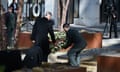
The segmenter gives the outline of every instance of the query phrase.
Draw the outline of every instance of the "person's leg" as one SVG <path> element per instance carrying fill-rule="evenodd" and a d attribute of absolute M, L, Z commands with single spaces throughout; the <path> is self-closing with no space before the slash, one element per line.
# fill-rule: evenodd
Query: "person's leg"
<path fill-rule="evenodd" d="M 82 50 L 86 47 L 86 43 L 82 44 L 83 46 L 79 45 L 81 44 L 76 45 L 76 52 L 77 50 L 76 54 L 76 58 L 77 66 L 80 66 L 80 59 L 81 59 L 80 55 Z"/>
<path fill-rule="evenodd" d="M 80 66 L 80 51 L 81 53 L 80 49 L 77 53 L 76 58 L 77 66 Z"/>
<path fill-rule="evenodd" d="M 117 25 L 115 21 L 114 22 L 114 26 L 113 24 L 114 28 L 114 37 L 117 38 L 118 38 L 117 29 Z"/>
<path fill-rule="evenodd" d="M 17 15 L 18 14 L 14 13 L 15 19 L 14 31 L 14 37 L 15 41 L 18 35 L 17 26 Z"/>
<path fill-rule="evenodd" d="M 78 50 L 76 57 L 77 66 L 80 66 L 80 58 L 81 60 L 80 54 L 82 50 Z"/>
<path fill-rule="evenodd" d="M 80 55 L 77 55 L 76 59 L 77 65 L 78 66 L 80 66 L 80 57 L 81 59 Z"/>
<path fill-rule="evenodd" d="M 112 30 L 113 22 L 111 22 L 110 27 L 109 35 L 110 33 L 109 38 L 113 37 L 112 36 Z"/>
<path fill-rule="evenodd" d="M 12 30 L 11 33 L 11 43 L 10 45 L 13 49 L 14 47 L 14 30 Z"/>
<path fill-rule="evenodd" d="M 12 33 L 11 29 L 8 28 L 7 31 L 7 38 L 8 44 L 8 48 L 11 48 L 12 37 Z"/>
<path fill-rule="evenodd" d="M 42 41 L 42 45 L 40 46 L 42 46 L 43 54 L 43 62 L 47 62 L 48 60 L 48 56 L 50 52 L 49 43 L 49 41 L 48 40 L 44 41 L 46 40 Z"/>
<path fill-rule="evenodd" d="M 68 52 L 68 59 L 71 66 L 77 66 L 76 57 L 76 50 L 72 49 L 71 48 Z"/>

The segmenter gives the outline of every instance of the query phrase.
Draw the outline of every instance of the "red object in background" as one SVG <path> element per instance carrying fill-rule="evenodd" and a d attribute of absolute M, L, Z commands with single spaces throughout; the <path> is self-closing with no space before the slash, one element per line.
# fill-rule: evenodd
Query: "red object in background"
<path fill-rule="evenodd" d="M 82 35 L 85 39 L 87 42 L 87 48 L 86 46 L 87 49 L 96 48 L 102 48 L 102 33 L 99 32 L 95 33 L 91 33 L 83 32 Z"/>
<path fill-rule="evenodd" d="M 18 48 L 22 49 L 31 48 L 33 44 L 30 38 L 31 34 L 32 33 L 19 33 L 17 43 L 17 48 Z"/>
<path fill-rule="evenodd" d="M 95 33 L 91 33 L 83 32 L 82 34 L 85 39 L 87 42 L 87 48 L 86 46 L 87 49 L 94 48 L 102 48 L 102 33 L 99 32 Z M 23 48 L 21 49 L 26 48 L 30 48 L 33 44 L 31 40 L 30 39 L 31 33 L 30 32 L 28 33 L 29 32 L 25 33 L 24 32 L 22 33 L 23 32 L 19 33 L 18 37 L 17 46 L 19 48 Z"/>
<path fill-rule="evenodd" d="M 99 56 L 97 60 L 97 64 L 98 62 L 97 67 L 97 72 L 120 72 L 120 55 L 119 57 L 111 56 Z"/>

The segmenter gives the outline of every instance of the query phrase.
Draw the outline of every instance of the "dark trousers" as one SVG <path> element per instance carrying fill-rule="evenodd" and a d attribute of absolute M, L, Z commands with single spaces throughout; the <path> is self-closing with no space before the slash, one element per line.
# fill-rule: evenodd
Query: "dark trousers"
<path fill-rule="evenodd" d="M 39 40 L 41 39 L 37 38 L 34 45 L 39 46 L 41 47 L 42 51 L 42 62 L 47 62 L 49 53 L 51 52 L 49 46 L 49 42 L 47 38 L 45 39 Z"/>
<path fill-rule="evenodd" d="M 74 46 L 69 50 L 67 56 L 68 54 L 68 59 L 71 66 L 79 66 L 80 64 L 80 54 L 82 50 L 86 47 L 86 44 L 83 44 L 83 46 L 80 44 L 74 44 Z M 82 47 L 81 48 L 81 46 L 82 46 Z"/>
<path fill-rule="evenodd" d="M 8 40 L 7 45 L 10 46 L 14 46 L 14 43 L 12 38 L 14 37 L 14 30 L 10 28 L 8 28 L 7 31 L 7 42 Z"/>
<path fill-rule="evenodd" d="M 48 56 L 50 52 L 49 43 L 49 41 L 47 40 L 42 42 L 41 47 L 43 52 L 43 56 L 42 60 L 43 62 L 47 62 L 48 60 Z"/>
<path fill-rule="evenodd" d="M 112 35 L 112 31 L 114 28 L 114 37 L 117 38 L 118 37 L 117 30 L 117 25 L 115 19 L 112 19 L 111 22 L 110 29 L 110 33 L 109 31 L 110 35 L 110 39 Z"/>

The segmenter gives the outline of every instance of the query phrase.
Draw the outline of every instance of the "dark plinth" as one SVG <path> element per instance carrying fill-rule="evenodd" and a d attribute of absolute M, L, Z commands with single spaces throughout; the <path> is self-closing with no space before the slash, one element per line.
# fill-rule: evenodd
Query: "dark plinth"
<path fill-rule="evenodd" d="M 87 72 L 85 67 L 72 67 L 65 64 L 55 64 L 57 63 L 52 64 L 46 63 L 47 64 L 43 64 L 39 67 L 34 67 L 31 69 L 27 69 L 25 70 L 30 70 L 26 72 L 32 72 L 30 71 L 36 72 Z M 24 72 L 25 71 L 24 68 L 23 69 L 15 71 L 13 72 L 21 71 L 19 72 Z"/>
<path fill-rule="evenodd" d="M 55 72 L 87 72 L 86 69 L 87 68 L 80 67 L 80 68 L 68 69 L 57 71 Z"/>
<path fill-rule="evenodd" d="M 87 72 L 85 67 L 72 67 L 67 65 L 63 63 L 64 64 L 52 64 L 49 66 L 53 71 L 51 72 Z"/>
<path fill-rule="evenodd" d="M 97 68 L 97 72 L 120 72 L 120 54 L 116 54 L 118 55 L 107 56 L 109 55 L 105 56 L 99 56 L 97 60 L 98 63 Z"/>

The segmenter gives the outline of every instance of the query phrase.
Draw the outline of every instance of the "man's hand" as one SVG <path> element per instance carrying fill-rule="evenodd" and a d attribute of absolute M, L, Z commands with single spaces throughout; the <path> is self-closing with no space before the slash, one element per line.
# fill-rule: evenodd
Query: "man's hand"
<path fill-rule="evenodd" d="M 60 50 L 58 51 L 62 52 L 69 51 L 73 46 L 73 44 L 72 44 L 67 48 L 63 48 Z"/>
<path fill-rule="evenodd" d="M 68 51 L 65 49 L 63 48 L 58 51 L 63 52 Z"/>
<path fill-rule="evenodd" d="M 56 42 L 52 44 L 55 46 L 57 46 L 57 42 Z"/>

